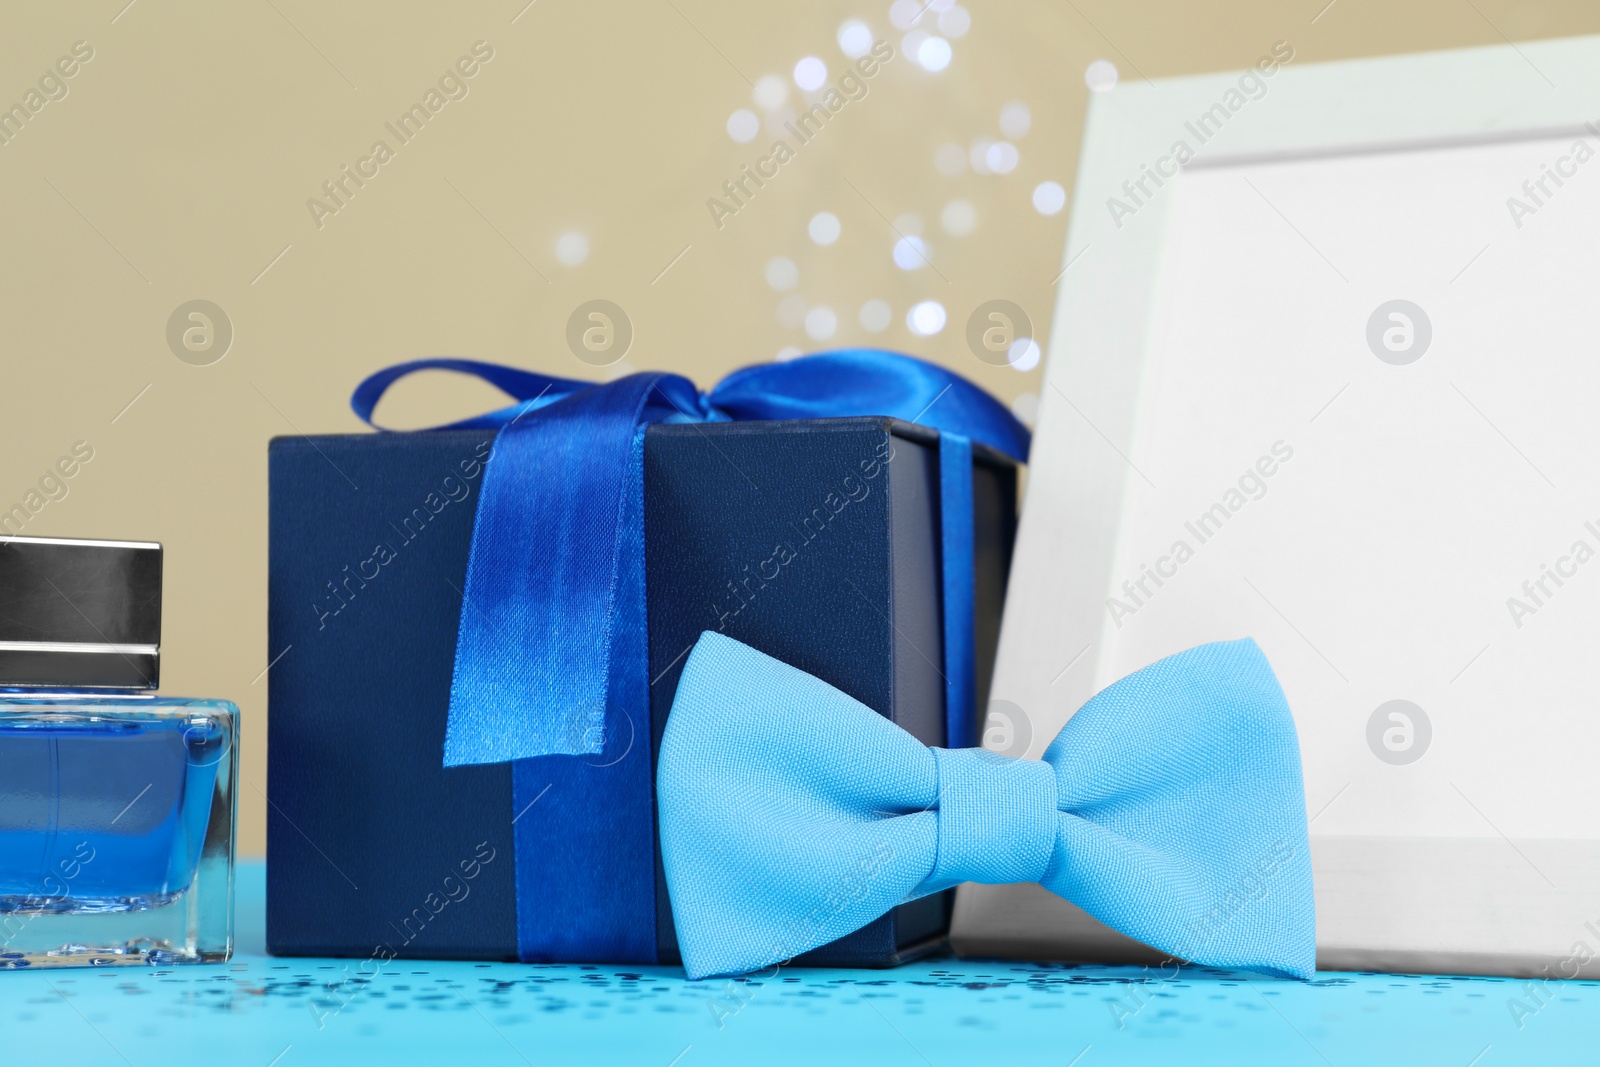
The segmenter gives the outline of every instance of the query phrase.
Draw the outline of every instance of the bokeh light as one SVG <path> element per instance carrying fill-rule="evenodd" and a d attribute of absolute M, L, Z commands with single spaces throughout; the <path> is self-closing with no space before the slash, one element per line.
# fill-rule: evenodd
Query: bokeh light
<path fill-rule="evenodd" d="M 917 61 L 924 69 L 933 72 L 942 71 L 948 67 L 952 58 L 952 47 L 946 39 L 938 36 L 929 36 L 920 42 L 916 54 Z"/>
<path fill-rule="evenodd" d="M 831 212 L 819 212 L 811 218 L 808 224 L 808 234 L 816 244 L 825 246 L 833 244 L 839 238 L 841 231 L 841 224 L 839 218 Z"/>
<path fill-rule="evenodd" d="M 795 329 L 800 327 L 804 322 L 807 311 L 807 304 L 804 298 L 798 294 L 791 294 L 780 300 L 777 309 L 778 324 L 785 329 Z"/>
<path fill-rule="evenodd" d="M 1011 408 L 1012 414 L 1025 425 L 1031 428 L 1035 426 L 1038 416 L 1040 404 L 1039 394 L 1025 393 L 1019 395 L 1012 401 Z"/>
<path fill-rule="evenodd" d="M 819 306 L 808 311 L 804 320 L 805 329 L 808 336 L 817 341 L 826 341 L 832 338 L 837 328 L 837 316 L 829 307 Z"/>
<path fill-rule="evenodd" d="M 975 229 L 977 222 L 977 212 L 970 200 L 956 199 L 946 203 L 941 213 L 941 224 L 944 230 L 953 236 L 966 236 Z"/>
<path fill-rule="evenodd" d="M 1008 351 L 1008 362 L 1013 369 L 1022 372 L 1030 371 L 1038 365 L 1041 355 L 1040 345 L 1031 337 L 1026 338 L 1018 338 L 1013 342 Z"/>
<path fill-rule="evenodd" d="M 872 31 L 864 22 L 858 19 L 851 19 L 840 25 L 837 35 L 838 44 L 842 52 L 851 59 L 859 58 L 869 52 L 874 42 Z"/>
<path fill-rule="evenodd" d="M 793 72 L 794 81 L 801 90 L 808 92 L 820 89 L 827 81 L 827 67 L 823 60 L 814 56 L 808 56 L 801 59 L 796 65 Z"/>
<path fill-rule="evenodd" d="M 887 328 L 892 320 L 893 313 L 889 304 L 881 299 L 876 298 L 866 301 L 862 306 L 859 313 L 859 320 L 862 327 L 872 333 L 878 333 Z"/>
<path fill-rule="evenodd" d="M 919 21 L 924 9 L 923 5 L 916 0 L 894 0 L 889 9 L 889 16 L 891 24 L 896 28 L 903 31 L 908 30 Z"/>
<path fill-rule="evenodd" d="M 919 236 L 909 235 L 897 240 L 893 250 L 893 259 L 897 266 L 906 271 L 916 270 L 927 265 L 926 246 Z"/>
<path fill-rule="evenodd" d="M 947 318 L 946 309 L 938 302 L 931 299 L 917 303 L 909 310 L 906 317 L 907 325 L 911 332 L 918 336 L 931 336 L 937 334 L 944 328 Z"/>
<path fill-rule="evenodd" d="M 765 111 L 771 112 L 783 106 L 789 98 L 789 88 L 787 82 L 778 75 L 769 74 L 758 79 L 754 86 L 753 95 L 755 103 Z"/>
<path fill-rule="evenodd" d="M 1007 174 L 1015 169 L 1019 160 L 1019 152 L 1014 145 L 1006 141 L 999 141 L 990 145 L 985 154 L 985 161 L 989 171 L 996 174 Z"/>
<path fill-rule="evenodd" d="M 995 143 L 991 140 L 986 138 L 977 138 L 972 141 L 968 153 L 968 162 L 973 172 L 982 175 L 992 173 L 989 168 L 987 158 L 989 148 Z"/>
<path fill-rule="evenodd" d="M 1037 185 L 1032 194 L 1032 204 L 1041 215 L 1052 216 L 1060 212 L 1066 204 L 1066 191 L 1058 182 L 1046 180 Z"/>
<path fill-rule="evenodd" d="M 760 131 L 760 120 L 753 111 L 746 109 L 740 109 L 733 112 L 729 117 L 726 124 L 727 132 L 731 139 L 738 143 L 747 143 L 753 140 Z"/>
<path fill-rule="evenodd" d="M 1000 129 L 1009 138 L 1017 140 L 1026 136 L 1031 128 L 1031 112 L 1027 105 L 1020 101 L 1012 101 L 1003 106 L 999 118 Z"/>
<path fill-rule="evenodd" d="M 971 28 L 971 14 L 964 8 L 958 5 L 941 12 L 937 20 L 937 26 L 941 33 L 951 38 L 958 38 L 962 36 Z"/>
<path fill-rule="evenodd" d="M 783 106 L 769 113 L 764 124 L 767 131 L 775 140 L 791 137 L 786 124 L 796 121 L 796 114 L 791 108 Z"/>
<path fill-rule="evenodd" d="M 589 242 L 585 235 L 576 231 L 563 234 L 559 237 L 555 245 L 555 256 L 562 265 L 570 267 L 580 265 L 589 257 Z"/>
<path fill-rule="evenodd" d="M 1090 63 L 1086 69 L 1084 77 L 1086 84 L 1090 90 L 1097 93 L 1110 91 L 1116 86 L 1118 79 L 1118 70 L 1113 62 L 1101 59 Z"/>
<path fill-rule="evenodd" d="M 798 267 L 791 258 L 779 256 L 769 260 L 765 268 L 765 277 L 770 287 L 777 291 L 782 292 L 792 289 L 798 284 L 799 276 Z"/>

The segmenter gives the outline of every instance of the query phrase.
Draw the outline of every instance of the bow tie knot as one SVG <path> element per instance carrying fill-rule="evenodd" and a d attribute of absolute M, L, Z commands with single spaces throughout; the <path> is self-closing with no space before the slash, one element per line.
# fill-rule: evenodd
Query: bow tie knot
<path fill-rule="evenodd" d="M 1058 830 L 1056 770 L 1044 762 L 1006 757 L 980 749 L 933 749 L 938 778 L 938 844 L 934 869 L 918 892 L 930 892 L 969 881 L 998 884 L 1042 881 L 1051 861 Z"/>

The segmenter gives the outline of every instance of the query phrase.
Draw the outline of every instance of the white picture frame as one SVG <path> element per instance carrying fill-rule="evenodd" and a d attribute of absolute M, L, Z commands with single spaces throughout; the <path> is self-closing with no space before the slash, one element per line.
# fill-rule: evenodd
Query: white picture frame
<path fill-rule="evenodd" d="M 1600 388 L 1584 320 L 1600 320 L 1600 259 L 1581 244 L 1600 234 L 1600 160 L 1574 160 L 1577 143 L 1600 149 L 1600 36 L 1311 65 L 1295 60 L 1292 41 L 1263 42 L 1253 70 L 1120 84 L 1091 98 L 992 693 L 1008 720 L 996 747 L 1037 758 L 1071 713 L 1100 688 L 1152 660 L 1205 640 L 1255 636 L 1284 682 L 1301 736 L 1317 893 L 1320 968 L 1600 977 L 1600 805 L 1584 798 L 1600 748 L 1600 657 L 1581 654 L 1600 633 L 1600 564 L 1580 571 L 1568 542 L 1600 546 L 1600 433 L 1588 428 Z M 964 955 L 1143 962 L 1151 954 L 1035 885 L 963 886 L 951 938 Z M 1161 565 L 1159 529 L 1196 543 L 1177 519 L 1201 514 L 1279 444 L 1298 451 L 1266 493 L 1230 518 L 1225 546 Z M 1434 309 L 1422 358 L 1405 363 L 1421 324 L 1390 298 Z M 1135 601 L 1122 591 L 1153 565 L 1178 576 Z M 1458 502 L 1492 497 L 1441 528 L 1432 527 Z M 1425 527 L 1436 552 L 1400 560 Z M 1389 763 L 1379 748 L 1407 757 L 1424 730 L 1421 759 Z M 1547 568 L 1578 573 L 1554 596 Z M 1354 602 L 1386 587 L 1365 619 Z M 1388 696 L 1421 701 L 1380 716 Z M 1513 599 L 1545 615 L 1519 618 Z"/>

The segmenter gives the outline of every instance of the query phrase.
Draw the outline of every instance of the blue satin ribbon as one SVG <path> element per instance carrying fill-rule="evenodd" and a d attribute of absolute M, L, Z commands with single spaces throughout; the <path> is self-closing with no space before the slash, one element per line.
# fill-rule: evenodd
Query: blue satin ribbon
<path fill-rule="evenodd" d="M 940 433 L 940 478 L 943 629 L 946 702 L 946 736 L 948 748 L 961 748 L 977 745 L 975 635 L 975 563 L 971 439 L 964 435 L 948 431 Z"/>
<path fill-rule="evenodd" d="M 996 399 L 952 372 L 909 356 L 869 349 L 849 349 L 737 370 L 704 395 L 682 376 L 644 372 L 599 385 L 470 360 L 439 358 L 401 363 L 369 376 L 352 394 L 352 409 L 367 423 L 388 387 L 418 370 L 443 370 L 475 376 L 497 387 L 518 403 L 435 429 L 498 428 L 480 491 L 460 616 L 444 754 L 445 766 L 522 761 L 553 755 L 608 757 L 608 738 L 623 731 L 649 733 L 642 505 L 642 428 L 652 423 L 890 415 L 940 431 L 946 671 L 950 744 L 974 743 L 972 441 L 1025 463 L 1030 434 Z M 536 923 L 519 921 L 522 957 L 637 961 L 646 937 L 597 920 L 593 931 L 570 930 L 558 944 L 540 944 Z M 529 857 L 525 871 L 522 815 L 540 776 L 520 763 L 513 776 L 518 825 L 519 916 L 529 900 L 563 879 Z M 607 833 L 651 834 L 649 768 L 642 768 L 643 820 L 630 816 Z M 601 828 L 585 815 L 567 834 L 578 839 Z M 578 856 L 563 868 L 574 879 L 593 879 Z M 621 851 L 634 857 L 639 841 Z"/>

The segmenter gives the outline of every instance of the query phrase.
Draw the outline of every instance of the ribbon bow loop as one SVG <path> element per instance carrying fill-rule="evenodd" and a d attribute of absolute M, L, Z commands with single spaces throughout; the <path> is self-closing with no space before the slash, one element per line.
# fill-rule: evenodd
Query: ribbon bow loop
<path fill-rule="evenodd" d="M 971 750 L 926 749 L 897 726 L 831 686 L 721 634 L 703 633 L 685 666 L 661 745 L 657 776 L 662 856 L 683 960 L 691 978 L 746 972 L 788 959 L 852 932 L 904 901 L 968 881 L 998 884 L 1036 880 L 1113 928 L 1182 960 L 1308 979 L 1314 969 L 1315 919 L 1299 749 L 1287 703 L 1262 652 L 1249 640 L 1210 644 L 1167 658 L 1111 686 L 1075 713 L 1039 762 Z"/>

